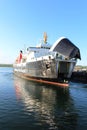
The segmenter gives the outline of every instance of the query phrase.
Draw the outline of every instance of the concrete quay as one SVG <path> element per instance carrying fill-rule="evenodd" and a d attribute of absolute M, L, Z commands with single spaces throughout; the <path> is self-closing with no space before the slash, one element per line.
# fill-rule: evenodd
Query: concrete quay
<path fill-rule="evenodd" d="M 70 80 L 76 82 L 87 83 L 87 71 L 81 70 L 83 71 L 75 71 L 73 72 Z"/>

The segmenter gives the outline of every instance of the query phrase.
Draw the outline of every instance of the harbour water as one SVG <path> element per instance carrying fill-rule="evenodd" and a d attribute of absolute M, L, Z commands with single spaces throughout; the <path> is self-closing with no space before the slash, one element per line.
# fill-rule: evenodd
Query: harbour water
<path fill-rule="evenodd" d="M 75 83 L 70 82 L 70 84 L 68 88 L 64 88 L 38 83 L 33 82 L 16 77 L 13 73 L 13 69 L 11 68 L 4 67 L 0 67 L 0 130 L 50 130 L 87 130 L 87 84 Z"/>

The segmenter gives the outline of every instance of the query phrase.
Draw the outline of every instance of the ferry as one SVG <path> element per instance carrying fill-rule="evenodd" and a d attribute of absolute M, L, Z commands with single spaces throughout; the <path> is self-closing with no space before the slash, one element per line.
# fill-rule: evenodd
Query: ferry
<path fill-rule="evenodd" d="M 80 52 L 79 48 L 72 43 L 69 39 L 65 37 L 61 37 L 52 45 L 50 45 L 47 41 L 47 35 L 48 34 L 44 33 L 44 37 L 42 41 L 35 47 L 28 47 L 23 53 L 23 50 L 20 50 L 20 53 L 16 59 L 13 65 L 13 70 L 15 74 L 21 77 L 28 78 L 26 79 L 34 80 L 39 82 L 55 84 L 62 83 L 62 84 L 70 79 L 71 76 L 78 59 L 81 59 Z"/>

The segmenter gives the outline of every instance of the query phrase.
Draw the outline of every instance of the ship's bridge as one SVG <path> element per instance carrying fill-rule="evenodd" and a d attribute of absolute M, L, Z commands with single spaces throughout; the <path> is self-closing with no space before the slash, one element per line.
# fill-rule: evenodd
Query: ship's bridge
<path fill-rule="evenodd" d="M 51 47 L 52 46 L 48 43 L 43 43 L 43 42 L 39 44 L 35 47 L 37 48 L 41 48 L 50 49 Z"/>
<path fill-rule="evenodd" d="M 28 59 L 33 59 L 46 55 L 48 55 L 49 51 L 51 47 L 51 45 L 47 43 L 41 43 L 39 44 L 35 47 L 28 47 L 27 50 L 28 55 Z"/>

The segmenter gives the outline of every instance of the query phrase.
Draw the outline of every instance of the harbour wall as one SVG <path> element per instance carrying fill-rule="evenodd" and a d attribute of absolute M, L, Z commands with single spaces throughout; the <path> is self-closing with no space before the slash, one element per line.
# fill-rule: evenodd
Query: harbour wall
<path fill-rule="evenodd" d="M 72 74 L 71 79 L 69 80 L 76 82 L 87 83 L 87 71 L 74 71 Z"/>

